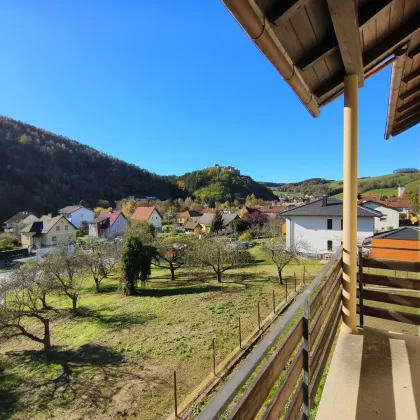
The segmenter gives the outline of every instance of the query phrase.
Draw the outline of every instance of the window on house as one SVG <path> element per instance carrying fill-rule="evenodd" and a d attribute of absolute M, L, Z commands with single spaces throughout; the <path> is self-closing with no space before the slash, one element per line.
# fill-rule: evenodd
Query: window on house
<path fill-rule="evenodd" d="M 341 219 L 341 230 L 343 230 L 343 219 Z"/>
<path fill-rule="evenodd" d="M 327 249 L 328 251 L 332 251 L 333 247 L 332 241 L 330 240 L 328 240 L 327 243 Z"/>
<path fill-rule="evenodd" d="M 56 236 L 53 236 L 52 238 L 52 242 L 56 242 L 57 240 Z"/>
<path fill-rule="evenodd" d="M 65 229 L 67 232 L 68 229 L 68 225 L 65 225 Z"/>
<path fill-rule="evenodd" d="M 60 226 L 56 226 L 56 231 L 60 231 Z"/>
<path fill-rule="evenodd" d="M 332 228 L 332 219 L 327 219 L 327 229 L 331 230 Z"/>

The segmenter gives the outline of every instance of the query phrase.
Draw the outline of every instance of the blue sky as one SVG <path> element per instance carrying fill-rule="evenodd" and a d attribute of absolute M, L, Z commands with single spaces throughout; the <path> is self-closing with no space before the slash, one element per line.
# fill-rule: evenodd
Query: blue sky
<path fill-rule="evenodd" d="M 3 3 L 0 18 L 0 37 L 2 44 L 0 114 L 61 134 L 159 174 L 180 174 L 216 164 L 236 166 L 257 180 L 284 182 L 298 181 L 311 177 L 342 179 L 342 97 L 322 110 L 319 119 L 312 118 L 290 89 L 242 31 L 218 0 L 196 2 L 189 0 L 148 2 L 144 1 L 18 0 Z M 367 81 L 360 94 L 359 176 L 384 174 L 401 167 L 420 167 L 420 125 L 389 141 L 383 140 L 390 73 L 388 68 Z"/>

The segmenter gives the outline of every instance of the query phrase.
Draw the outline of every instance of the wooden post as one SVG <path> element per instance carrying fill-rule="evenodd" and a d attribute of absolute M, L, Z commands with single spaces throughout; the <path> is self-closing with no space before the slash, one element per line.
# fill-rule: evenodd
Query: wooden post
<path fill-rule="evenodd" d="M 238 321 L 239 335 L 239 345 L 240 349 L 242 349 L 242 345 L 241 330 L 241 321 L 240 317 L 238 317 Z"/>
<path fill-rule="evenodd" d="M 306 268 L 307 267 L 303 266 L 303 284 L 305 284 L 305 276 Z"/>
<path fill-rule="evenodd" d="M 297 291 L 296 284 L 296 273 L 294 273 L 294 291 L 296 292 Z"/>
<path fill-rule="evenodd" d="M 346 75 L 344 79 L 344 167 L 343 190 L 343 304 L 342 308 L 343 314 L 343 331 L 353 333 L 357 333 L 356 308 L 357 300 L 357 219 L 358 159 L 358 75 Z"/>
<path fill-rule="evenodd" d="M 273 314 L 275 314 L 275 307 L 276 309 L 275 300 L 275 293 L 274 288 L 272 292 L 273 308 Z"/>
<path fill-rule="evenodd" d="M 176 372 L 175 370 L 173 375 L 174 383 L 174 404 L 175 418 L 178 418 L 177 403 L 177 383 Z"/>
<path fill-rule="evenodd" d="M 310 416 L 311 405 L 310 396 L 310 303 L 308 298 L 304 303 L 303 324 L 303 336 L 304 340 L 303 345 L 303 367 L 304 371 L 303 382 L 303 412 L 302 419 L 309 420 Z"/>
<path fill-rule="evenodd" d="M 360 323 L 360 327 L 363 328 L 364 324 L 364 312 L 363 291 L 363 261 L 362 248 L 359 248 L 359 255 L 358 259 L 359 265 L 359 278 L 358 276 L 359 284 L 359 307 Z"/>
<path fill-rule="evenodd" d="M 216 375 L 216 362 L 215 345 L 215 340 L 213 337 L 212 341 L 213 357 L 213 373 L 215 377 Z"/>
<path fill-rule="evenodd" d="M 285 284 L 286 288 L 285 286 L 286 292 L 286 300 L 287 302 L 288 294 L 288 282 L 286 278 L 285 280 Z"/>
<path fill-rule="evenodd" d="M 258 323 L 258 328 L 261 329 L 261 325 L 260 310 L 260 302 L 258 302 L 257 307 Z"/>

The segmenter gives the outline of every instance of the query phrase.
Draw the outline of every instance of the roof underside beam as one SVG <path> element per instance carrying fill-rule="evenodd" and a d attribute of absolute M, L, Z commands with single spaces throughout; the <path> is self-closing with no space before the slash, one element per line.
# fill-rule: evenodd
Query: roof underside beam
<path fill-rule="evenodd" d="M 385 139 L 389 139 L 391 132 L 393 128 L 394 122 L 399 96 L 400 87 L 404 70 L 407 54 L 407 46 L 406 48 L 398 52 L 398 59 L 394 62 L 392 66 L 391 79 L 389 91 L 388 107 L 387 114 L 386 126 L 385 131 Z"/>
<path fill-rule="evenodd" d="M 364 69 L 369 70 L 375 66 L 387 57 L 393 54 L 405 45 L 414 32 L 420 28 L 420 10 L 394 32 L 384 39 L 379 43 L 363 54 Z M 345 73 L 344 70 L 332 77 L 314 91 L 314 95 L 320 98 L 326 95 L 331 91 L 343 86 Z M 409 94 L 407 97 L 415 93 L 415 92 Z"/>
<path fill-rule="evenodd" d="M 408 75 L 401 80 L 405 83 L 408 83 L 414 80 L 419 77 L 420 77 L 420 69 L 418 69 L 418 70 Z"/>
<path fill-rule="evenodd" d="M 359 24 L 354 1 L 331 0 L 327 0 L 329 10 L 338 44 L 345 70 L 347 75 L 357 75 L 359 87 L 364 86 L 364 72 L 362 56 L 362 50 L 360 41 Z"/>
<path fill-rule="evenodd" d="M 396 119 L 397 122 L 399 122 L 408 117 L 412 115 L 420 112 L 420 103 L 418 100 L 417 102 L 417 106 L 414 107 L 403 113 L 398 113 L 398 111 L 397 109 L 398 116 Z"/>
<path fill-rule="evenodd" d="M 269 8 L 264 13 L 267 19 L 272 23 L 276 25 L 288 19 L 293 16 L 296 12 L 312 0 L 281 0 L 271 4 Z"/>
<path fill-rule="evenodd" d="M 336 38 L 335 33 L 330 33 L 325 39 L 322 44 L 314 48 L 306 55 L 297 61 L 296 66 L 303 71 L 312 66 L 321 60 L 335 52 L 338 51 L 337 39 Z M 358 13 L 359 31 L 365 26 L 380 12 L 390 4 L 391 4 L 392 0 L 375 0 L 360 9 Z"/>
<path fill-rule="evenodd" d="M 408 57 L 412 59 L 414 59 L 419 53 L 420 55 L 420 44 L 419 46 L 408 53 Z"/>
<path fill-rule="evenodd" d="M 420 123 L 420 115 L 416 117 L 414 115 L 413 118 L 409 120 L 404 121 L 404 123 L 395 127 L 392 132 L 392 136 L 395 136 L 411 128 L 417 124 Z"/>
<path fill-rule="evenodd" d="M 412 101 L 400 107 L 397 111 L 398 113 L 402 113 L 417 105 L 419 105 L 419 101 L 417 100 L 412 100 Z"/>

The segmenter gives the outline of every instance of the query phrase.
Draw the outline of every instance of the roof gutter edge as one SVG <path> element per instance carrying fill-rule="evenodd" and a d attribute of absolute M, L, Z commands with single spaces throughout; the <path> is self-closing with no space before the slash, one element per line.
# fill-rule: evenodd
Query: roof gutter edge
<path fill-rule="evenodd" d="M 255 44 L 286 81 L 312 116 L 317 118 L 320 114 L 320 109 L 314 97 L 294 64 L 280 43 L 276 38 L 272 29 L 260 9 L 256 4 L 254 0 L 222 0 L 223 3 L 237 22 L 253 41 Z"/>

